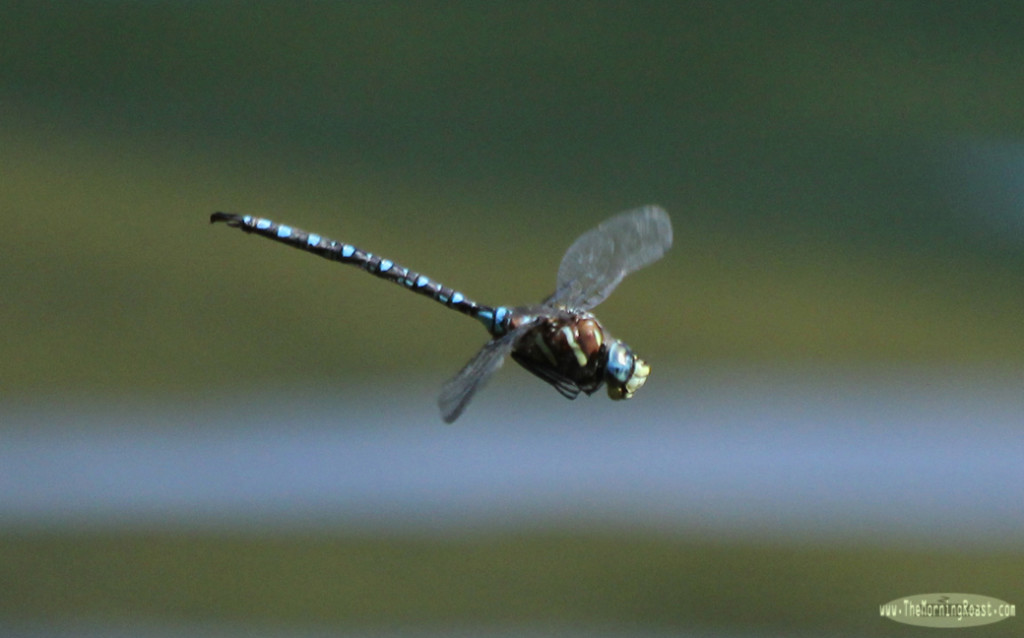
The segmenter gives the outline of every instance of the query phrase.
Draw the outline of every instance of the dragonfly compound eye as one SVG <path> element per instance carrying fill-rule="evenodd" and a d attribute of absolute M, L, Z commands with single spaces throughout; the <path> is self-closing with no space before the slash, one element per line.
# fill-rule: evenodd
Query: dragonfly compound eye
<path fill-rule="evenodd" d="M 609 347 L 605 373 L 609 398 L 617 400 L 631 398 L 638 389 L 643 386 L 650 373 L 650 367 L 641 359 L 633 354 L 630 348 L 621 341 L 613 341 Z"/>

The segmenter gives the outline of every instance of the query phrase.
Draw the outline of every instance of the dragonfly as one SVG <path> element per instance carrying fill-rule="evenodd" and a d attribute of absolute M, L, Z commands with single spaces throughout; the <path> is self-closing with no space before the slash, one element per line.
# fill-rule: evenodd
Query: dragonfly
<path fill-rule="evenodd" d="M 630 399 L 645 383 L 652 368 L 627 345 L 611 335 L 590 311 L 604 301 L 626 276 L 659 260 L 672 246 L 673 234 L 669 216 L 661 207 L 651 205 L 615 215 L 577 238 L 563 256 L 557 274 L 555 291 L 538 304 L 514 307 L 481 305 L 453 289 L 393 261 L 346 243 L 257 216 L 215 211 L 209 220 L 265 237 L 334 261 L 355 266 L 369 273 L 420 294 L 479 321 L 492 337 L 460 371 L 444 384 L 437 403 L 444 421 L 451 424 L 460 416 L 473 397 L 501 367 L 507 355 L 569 399 L 575 399 L 581 392 L 589 396 L 606 384 L 608 396 L 614 400 Z"/>

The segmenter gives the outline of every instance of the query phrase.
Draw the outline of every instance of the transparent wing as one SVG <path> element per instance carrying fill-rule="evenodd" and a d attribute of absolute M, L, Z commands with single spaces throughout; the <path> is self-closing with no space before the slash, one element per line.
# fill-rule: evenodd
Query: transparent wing
<path fill-rule="evenodd" d="M 511 350 L 516 340 L 525 330 L 520 328 L 490 341 L 453 377 L 444 384 L 438 402 L 445 423 L 452 423 L 458 418 L 474 395 L 503 364 L 505 357 Z"/>
<path fill-rule="evenodd" d="M 614 216 L 578 238 L 566 252 L 559 267 L 556 292 L 543 303 L 549 306 L 560 305 L 585 310 L 595 307 L 607 297 L 625 276 L 660 259 L 672 245 L 673 235 L 670 219 L 664 210 L 656 206 L 647 206 Z"/>

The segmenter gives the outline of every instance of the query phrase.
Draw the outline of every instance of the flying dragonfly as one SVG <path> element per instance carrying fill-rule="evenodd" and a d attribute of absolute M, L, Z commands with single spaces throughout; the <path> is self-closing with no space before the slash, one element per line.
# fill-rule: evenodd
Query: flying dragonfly
<path fill-rule="evenodd" d="M 356 266 L 480 321 L 492 337 L 458 374 L 444 384 L 438 401 L 442 417 L 448 424 L 457 420 L 474 395 L 502 365 L 507 354 L 528 371 L 552 385 L 561 395 L 573 400 L 582 392 L 590 396 L 606 384 L 609 397 L 614 400 L 629 399 L 645 384 L 651 368 L 623 342 L 614 338 L 589 311 L 605 300 L 625 276 L 659 260 L 672 245 L 673 233 L 669 215 L 658 206 L 647 206 L 615 215 L 579 237 L 567 250 L 558 269 L 555 291 L 538 305 L 513 307 L 482 305 L 428 277 L 356 246 L 256 216 L 219 212 L 211 214 L 211 223 L 219 222 L 278 241 L 331 260 Z"/>

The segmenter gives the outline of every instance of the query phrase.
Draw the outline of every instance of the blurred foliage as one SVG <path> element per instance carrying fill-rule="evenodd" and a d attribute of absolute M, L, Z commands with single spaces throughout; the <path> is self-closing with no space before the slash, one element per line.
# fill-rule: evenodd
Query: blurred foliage
<path fill-rule="evenodd" d="M 975 553 L 969 549 L 836 547 L 715 542 L 656 535 L 552 532 L 521 534 L 470 534 L 441 538 L 322 533 L 265 535 L 256 534 L 74 533 L 0 536 L 0 577 L 5 593 L 0 599 L 0 616 L 12 619 L 83 617 L 112 624 L 197 621 L 219 618 L 245 626 L 277 626 L 373 630 L 415 627 L 419 630 L 499 626 L 708 630 L 775 634 L 793 630 L 865 636 L 906 636 L 906 627 L 879 617 L 878 606 L 903 595 L 950 590 L 984 593 L 1017 604 L 1024 556 L 1012 551 Z M 990 636 L 1018 635 L 1015 618 L 986 628 Z"/>
<path fill-rule="evenodd" d="M 9 2 L 0 7 L 0 217 L 0 269 L 6 302 L 0 309 L 0 328 L 6 336 L 0 374 L 4 394 L 169 392 L 189 394 L 241 377 L 256 383 L 342 382 L 354 375 L 385 376 L 414 365 L 432 375 L 455 371 L 486 338 L 477 326 L 368 277 L 205 223 L 218 208 L 262 214 L 361 245 L 439 279 L 486 303 L 528 303 L 550 293 L 559 257 L 575 236 L 614 212 L 647 203 L 661 203 L 674 216 L 676 247 L 661 264 L 628 280 L 599 311 L 608 326 L 641 352 L 658 352 L 661 361 L 788 361 L 1018 366 L 1024 359 L 1021 232 L 1006 232 L 1006 219 L 1020 219 L 1019 199 L 976 192 L 984 163 L 965 149 L 978 142 L 1014 143 L 1021 134 L 1024 91 L 1024 13 L 1016 3 L 845 2 L 663 3 L 318 3 Z"/>

